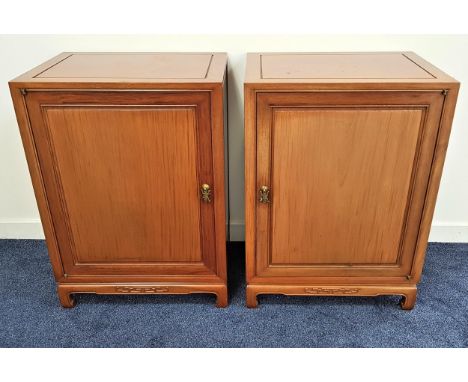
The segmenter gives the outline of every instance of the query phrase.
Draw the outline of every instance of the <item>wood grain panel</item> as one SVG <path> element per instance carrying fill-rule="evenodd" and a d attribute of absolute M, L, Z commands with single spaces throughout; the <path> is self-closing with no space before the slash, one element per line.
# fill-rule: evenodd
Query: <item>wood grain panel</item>
<path fill-rule="evenodd" d="M 245 84 L 248 88 L 264 91 L 268 89 L 275 91 L 282 90 L 302 91 L 309 90 L 365 90 L 416 90 L 429 89 L 433 90 L 452 89 L 457 88 L 457 81 L 446 73 L 428 62 L 413 52 L 404 52 L 275 52 L 247 53 Z"/>
<path fill-rule="evenodd" d="M 79 263 L 114 262 L 192 262 L 201 261 L 199 182 L 197 178 L 197 146 L 195 112 L 193 108 L 85 107 L 61 107 L 45 107 L 46 118 L 65 203 L 76 257 L 75 261 Z"/>
<path fill-rule="evenodd" d="M 113 88 L 139 90 L 144 89 L 153 90 L 173 90 L 178 89 L 185 90 L 190 89 L 194 91 L 218 89 L 225 81 L 225 75 L 227 60 L 227 53 L 166 52 L 120 53 L 98 52 L 64 52 L 56 56 L 10 81 L 10 88 L 45 89 L 97 89 L 101 90 Z"/>
<path fill-rule="evenodd" d="M 271 263 L 280 264 L 396 264 L 399 255 L 400 241 L 408 199 L 410 182 L 419 134 L 422 114 L 422 110 L 322 109 L 278 109 L 273 113 L 272 136 L 272 164 Z"/>
<path fill-rule="evenodd" d="M 104 54 L 94 53 L 82 53 L 78 54 L 72 53 L 62 60 L 36 76 L 38 78 L 111 78 L 170 79 L 201 79 L 206 78 L 213 55 L 209 54 L 185 53 L 141 53 L 137 54 L 121 53 L 108 53 Z"/>
<path fill-rule="evenodd" d="M 261 73 L 263 79 L 311 79 L 316 78 L 339 79 L 432 79 L 436 77 L 415 63 L 403 53 L 396 52 L 394 53 L 301 53 L 288 54 L 274 53 L 261 55 Z"/>

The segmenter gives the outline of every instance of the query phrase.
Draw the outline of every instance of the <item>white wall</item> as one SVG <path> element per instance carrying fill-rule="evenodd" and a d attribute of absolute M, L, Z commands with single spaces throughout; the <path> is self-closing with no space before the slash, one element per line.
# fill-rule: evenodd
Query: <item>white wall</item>
<path fill-rule="evenodd" d="M 243 206 L 243 100 L 242 87 L 245 52 L 266 51 L 381 51 L 412 50 L 459 80 L 462 84 L 430 239 L 436 241 L 468 242 L 468 107 L 468 36 L 391 35 L 387 36 L 373 35 L 314 35 L 310 36 L 222 35 L 197 35 L 161 36 L 135 35 L 126 36 L 112 35 L 9 36 L 4 34 L 0 39 L 0 238 L 42 238 L 43 234 L 11 101 L 8 90 L 7 81 L 62 51 L 224 51 L 229 53 L 229 119 L 231 219 L 231 239 L 242 240 L 244 215 Z"/>

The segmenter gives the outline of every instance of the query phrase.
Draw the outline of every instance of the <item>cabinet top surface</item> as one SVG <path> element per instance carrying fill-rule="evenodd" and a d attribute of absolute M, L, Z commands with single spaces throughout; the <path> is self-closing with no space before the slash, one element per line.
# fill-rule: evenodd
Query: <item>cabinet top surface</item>
<path fill-rule="evenodd" d="M 246 83 L 281 83 L 342 82 L 346 83 L 391 82 L 455 82 L 455 80 L 420 57 L 411 52 L 365 52 L 361 53 L 251 53 L 247 55 Z"/>
<path fill-rule="evenodd" d="M 226 53 L 81 53 L 63 53 L 13 80 L 12 82 L 54 83 L 67 82 L 89 82 L 112 83 L 120 82 L 155 83 L 205 83 L 222 82 L 227 61 Z"/>

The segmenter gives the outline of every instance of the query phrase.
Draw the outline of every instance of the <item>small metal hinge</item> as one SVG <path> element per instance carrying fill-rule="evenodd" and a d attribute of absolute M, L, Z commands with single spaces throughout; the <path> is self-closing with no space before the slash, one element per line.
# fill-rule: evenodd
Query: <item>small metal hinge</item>
<path fill-rule="evenodd" d="M 64 277 L 67 278 L 68 276 L 68 274 L 66 273 L 64 273 Z"/>
<path fill-rule="evenodd" d="M 446 96 L 448 94 L 448 90 L 447 89 L 443 89 L 445 90 L 442 90 L 442 95 Z"/>
<path fill-rule="evenodd" d="M 413 277 L 410 275 L 408 275 L 406 276 L 407 280 L 409 280 Z"/>
<path fill-rule="evenodd" d="M 25 89 L 20 89 L 21 94 L 24 96 L 27 94 L 27 90 Z"/>

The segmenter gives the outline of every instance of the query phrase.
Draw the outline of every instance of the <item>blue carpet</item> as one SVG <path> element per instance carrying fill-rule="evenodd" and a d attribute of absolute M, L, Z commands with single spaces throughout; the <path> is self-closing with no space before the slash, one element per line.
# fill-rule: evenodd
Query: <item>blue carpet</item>
<path fill-rule="evenodd" d="M 239 245 L 233 247 L 229 259 L 230 306 L 225 309 L 215 308 L 213 295 L 169 296 L 112 296 L 78 295 L 76 308 L 70 310 L 62 309 L 59 304 L 44 241 L 28 240 L 0 240 L 0 347 L 468 347 L 468 244 L 430 244 L 417 302 L 413 311 L 402 311 L 397 304 L 399 297 L 384 297 L 368 298 L 259 296 L 259 308 L 252 310 L 245 308 L 244 269 L 243 248 Z"/>

